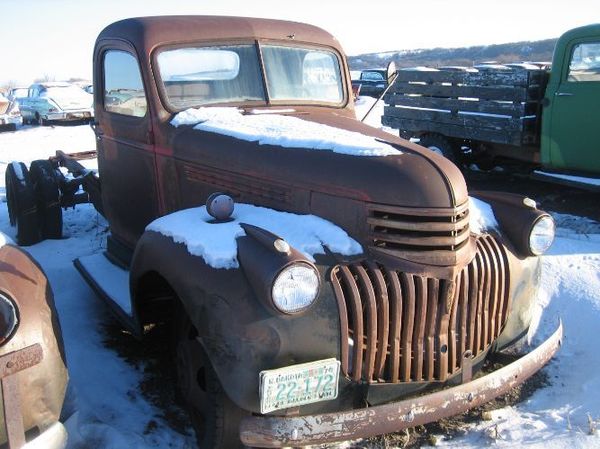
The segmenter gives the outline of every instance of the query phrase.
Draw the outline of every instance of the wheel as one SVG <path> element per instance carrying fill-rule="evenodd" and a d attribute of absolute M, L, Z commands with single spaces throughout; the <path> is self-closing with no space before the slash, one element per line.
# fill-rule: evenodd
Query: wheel
<path fill-rule="evenodd" d="M 10 224 L 17 227 L 17 240 L 19 244 L 25 246 L 35 244 L 41 240 L 38 223 L 37 206 L 35 195 L 26 165 L 21 162 L 11 162 L 6 169 L 5 180 L 9 217 Z"/>
<path fill-rule="evenodd" d="M 249 414 L 236 406 L 226 395 L 210 363 L 203 347 L 197 339 L 198 333 L 181 304 L 176 312 L 174 323 L 175 345 L 174 352 L 177 375 L 177 392 L 188 412 L 195 432 L 199 449 L 235 449 L 244 447 L 239 439 L 239 425 L 242 418 Z"/>
<path fill-rule="evenodd" d="M 46 126 L 47 123 L 45 119 L 37 112 L 35 114 L 36 121 L 39 126 Z"/>
<path fill-rule="evenodd" d="M 60 204 L 60 197 L 59 186 L 53 165 L 49 160 L 36 160 L 31 163 L 30 168 L 30 176 L 36 199 L 41 237 L 45 239 L 60 239 L 62 236 L 62 210 Z"/>
<path fill-rule="evenodd" d="M 419 145 L 427 148 L 445 157 L 453 162 L 457 163 L 457 156 L 454 145 L 450 141 L 444 137 L 439 135 L 433 134 L 425 134 L 420 137 Z"/>

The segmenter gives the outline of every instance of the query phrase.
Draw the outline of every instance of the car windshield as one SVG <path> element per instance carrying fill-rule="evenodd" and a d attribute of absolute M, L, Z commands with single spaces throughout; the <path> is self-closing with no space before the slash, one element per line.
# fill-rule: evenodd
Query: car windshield
<path fill-rule="evenodd" d="M 156 59 L 166 100 L 173 109 L 180 110 L 190 107 L 214 104 L 257 102 L 264 103 L 268 101 L 280 103 L 299 104 L 341 104 L 344 98 L 339 60 L 334 53 L 327 50 L 277 45 L 262 45 L 261 50 L 266 78 L 263 82 L 261 66 L 257 46 L 253 44 L 236 45 L 180 48 L 164 50 L 159 53 Z"/>

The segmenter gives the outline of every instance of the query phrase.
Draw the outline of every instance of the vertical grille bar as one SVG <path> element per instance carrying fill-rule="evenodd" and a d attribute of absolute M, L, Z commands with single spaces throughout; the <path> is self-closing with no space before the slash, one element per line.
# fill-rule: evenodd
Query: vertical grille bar
<path fill-rule="evenodd" d="M 481 255 L 484 268 L 482 273 L 483 279 L 483 286 L 484 284 L 482 299 L 483 312 L 482 317 L 482 332 L 479 346 L 482 351 L 487 346 L 489 330 L 489 310 L 490 300 L 492 269 L 492 263 L 490 259 L 483 239 L 478 240 L 479 253 Z"/>
<path fill-rule="evenodd" d="M 468 308 L 467 331 L 468 331 L 467 338 L 467 345 L 466 350 L 470 350 L 475 354 L 475 328 L 477 320 L 477 302 L 479 287 L 479 266 L 478 259 L 477 256 L 469 266 L 469 277 L 470 287 L 467 304 Z"/>
<path fill-rule="evenodd" d="M 401 349 L 401 380 L 406 382 L 411 380 L 410 378 L 412 359 L 411 354 L 413 330 L 415 319 L 415 293 L 414 276 L 405 273 L 401 273 L 401 281 L 402 289 L 405 294 L 405 306 L 403 310 L 405 318 L 403 322 Z"/>
<path fill-rule="evenodd" d="M 348 297 L 348 301 L 350 308 L 352 318 L 348 321 L 352 322 L 354 349 L 353 354 L 353 364 L 351 373 L 353 381 L 360 381 L 362 372 L 363 350 L 364 346 L 363 337 L 363 322 L 362 307 L 358 288 L 350 271 L 347 266 L 341 266 L 340 270 L 343 280 L 349 291 L 345 292 Z"/>
<path fill-rule="evenodd" d="M 340 266 L 333 268 L 331 275 L 331 280 L 339 311 L 340 321 L 340 361 L 342 373 L 346 376 L 348 376 L 350 371 L 349 366 L 349 333 L 348 312 L 345 297 L 338 276 L 339 276 Z"/>
<path fill-rule="evenodd" d="M 425 352 L 425 380 L 430 381 L 434 379 L 435 357 L 436 348 L 435 347 L 437 315 L 439 300 L 439 280 L 431 278 L 427 280 L 428 285 L 427 298 L 427 314 Z"/>
<path fill-rule="evenodd" d="M 464 286 L 465 269 L 458 275 L 454 291 L 454 296 L 448 326 L 449 330 L 448 343 L 448 360 L 450 372 L 452 375 L 457 369 L 457 362 L 461 358 L 457 356 L 457 350 L 460 354 L 461 342 L 463 339 L 463 334 L 460 327 L 457 328 L 458 317 L 460 313 L 459 310 L 459 306 Z"/>
<path fill-rule="evenodd" d="M 455 282 L 451 280 L 441 280 L 439 289 L 440 293 L 441 307 L 438 308 L 438 321 L 436 341 L 437 353 L 437 365 L 435 370 L 435 374 L 439 380 L 444 381 L 446 380 L 448 373 L 448 326 L 450 318 L 450 314 L 454 306 L 455 288 Z"/>
<path fill-rule="evenodd" d="M 478 355 L 481 351 L 482 327 L 483 303 L 484 289 L 484 283 L 485 275 L 484 277 L 485 265 L 480 253 L 477 253 L 475 258 L 478 262 L 479 267 L 478 274 L 478 283 L 476 307 L 476 323 L 474 339 L 474 355 Z"/>
<path fill-rule="evenodd" d="M 502 324 L 505 323 L 508 308 L 509 294 L 509 281 L 508 264 L 505 253 L 501 249 L 498 244 L 494 239 L 489 239 L 489 241 L 496 254 L 498 260 L 498 264 L 500 276 L 498 298 L 498 304 L 496 320 L 497 324 L 497 332 L 495 337 L 499 336 L 502 329 Z"/>
<path fill-rule="evenodd" d="M 471 267 L 465 267 L 462 272 L 462 278 L 463 280 L 461 288 L 462 293 L 460 299 L 460 349 L 457 355 L 457 360 L 462 363 L 462 356 L 467 349 L 468 339 L 468 330 L 467 323 L 469 306 L 468 308 L 468 300 L 472 287 L 472 277 L 470 277 Z"/>
<path fill-rule="evenodd" d="M 500 271 L 499 262 L 491 244 L 487 239 L 481 239 L 483 246 L 488 254 L 488 258 L 491 264 L 490 269 L 490 292 L 491 294 L 490 299 L 489 332 L 488 337 L 486 340 L 486 345 L 491 344 L 496 337 L 496 318 L 498 305 L 499 281 L 499 275 Z"/>
<path fill-rule="evenodd" d="M 400 369 L 401 333 L 402 329 L 403 311 L 402 291 L 399 278 L 397 273 L 386 269 L 386 276 L 389 285 L 390 313 L 391 317 L 389 341 L 390 341 L 390 360 L 389 369 L 391 378 L 391 382 L 396 383 L 399 381 Z"/>
<path fill-rule="evenodd" d="M 376 354 L 374 375 L 376 379 L 383 378 L 383 374 L 388 350 L 388 342 L 390 322 L 389 317 L 389 303 L 387 287 L 381 270 L 372 262 L 367 262 L 367 266 L 369 270 L 369 274 L 373 282 L 375 289 L 375 297 L 377 301 L 377 321 L 378 325 L 377 338 L 377 350 Z"/>
<path fill-rule="evenodd" d="M 366 271 L 362 266 L 358 265 L 354 267 L 358 279 L 359 289 L 362 293 L 361 297 L 367 301 L 363 303 L 363 312 L 364 316 L 363 321 L 367 325 L 365 326 L 366 350 L 365 365 L 363 366 L 364 376 L 368 382 L 372 382 L 375 366 L 375 360 L 377 340 L 377 306 L 375 300 L 375 295 L 374 290 Z"/>
<path fill-rule="evenodd" d="M 415 297 L 416 301 L 415 320 L 415 326 L 413 334 L 413 380 L 420 381 L 423 377 L 423 357 L 424 337 L 427 312 L 427 279 L 420 276 L 415 276 Z"/>

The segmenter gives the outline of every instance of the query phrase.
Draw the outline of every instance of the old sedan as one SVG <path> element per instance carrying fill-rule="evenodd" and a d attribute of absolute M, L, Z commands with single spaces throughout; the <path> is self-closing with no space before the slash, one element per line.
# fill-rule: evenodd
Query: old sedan
<path fill-rule="evenodd" d="M 79 87 L 69 83 L 59 82 L 36 83 L 30 86 L 27 97 L 21 98 L 19 103 L 24 122 L 28 123 L 33 122 L 43 125 L 47 122 L 62 120 L 76 120 L 89 119 L 94 116 L 92 107 L 93 99 L 92 95 L 86 92 Z"/>

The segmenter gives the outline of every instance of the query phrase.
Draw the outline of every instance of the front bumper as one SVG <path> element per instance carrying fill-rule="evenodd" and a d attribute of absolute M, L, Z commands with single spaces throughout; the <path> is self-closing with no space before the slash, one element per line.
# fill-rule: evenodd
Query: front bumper
<path fill-rule="evenodd" d="M 22 125 L 22 117 L 20 116 L 16 116 L 4 114 L 5 115 L 0 115 L 0 126 L 3 125 L 11 125 L 13 124 L 18 126 Z"/>
<path fill-rule="evenodd" d="M 487 402 L 506 393 L 513 388 L 521 384 L 546 364 L 561 346 L 563 331 L 561 322 L 550 337 L 534 350 L 512 363 L 496 371 L 466 383 L 430 394 L 401 401 L 362 409 L 316 415 L 283 417 L 255 416 L 245 418 L 240 425 L 240 438 L 245 445 L 257 447 L 276 447 L 320 444 L 368 437 L 389 433 L 424 424 L 458 414 Z"/>
<path fill-rule="evenodd" d="M 51 121 L 56 120 L 79 120 L 88 118 L 92 118 L 94 116 L 93 109 L 79 109 L 77 110 L 71 110 L 67 111 L 59 112 L 48 113 L 46 119 Z"/>

